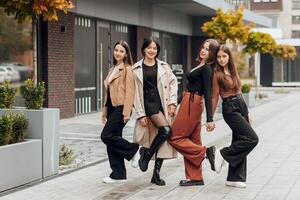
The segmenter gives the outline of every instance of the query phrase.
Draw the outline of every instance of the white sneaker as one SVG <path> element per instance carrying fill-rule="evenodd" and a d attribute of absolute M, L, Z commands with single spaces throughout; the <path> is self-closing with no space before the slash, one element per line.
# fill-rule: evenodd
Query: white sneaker
<path fill-rule="evenodd" d="M 245 182 L 231 181 L 227 181 L 226 184 L 228 186 L 240 188 L 246 188 L 246 183 Z"/>
<path fill-rule="evenodd" d="M 135 154 L 131 160 L 131 165 L 134 169 L 135 168 L 139 167 L 138 160 L 139 162 L 140 156 L 140 152 L 139 152 L 141 147 L 141 145 L 138 150 Z"/>
<path fill-rule="evenodd" d="M 103 178 L 102 182 L 105 183 L 122 183 L 127 181 L 127 179 L 113 179 L 109 177 L 104 177 L 106 178 Z"/>
<path fill-rule="evenodd" d="M 226 164 L 225 161 L 220 152 L 220 150 L 216 150 L 215 153 L 215 169 L 216 173 L 220 173 L 222 169 L 222 167 Z"/>

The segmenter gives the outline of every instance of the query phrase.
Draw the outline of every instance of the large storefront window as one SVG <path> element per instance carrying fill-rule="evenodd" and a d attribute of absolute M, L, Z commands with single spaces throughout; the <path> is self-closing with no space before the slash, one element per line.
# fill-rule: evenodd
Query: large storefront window
<path fill-rule="evenodd" d="M 283 61 L 283 66 L 280 64 L 282 63 L 281 59 L 277 58 L 274 58 L 273 63 L 274 68 L 273 69 L 273 82 L 300 82 L 300 57 L 298 56 L 297 56 L 295 60 L 291 61 Z M 297 55 L 298 55 L 300 55 L 300 47 L 296 47 L 297 51 Z"/>
<path fill-rule="evenodd" d="M 32 25 L 31 21 L 27 21 L 19 25 L 16 20 L 12 17 L 6 15 L 2 9 L 0 9 L 0 68 L 0 84 L 4 83 L 4 81 L 9 81 L 10 86 L 17 88 L 16 106 L 24 106 L 22 98 L 21 88 L 23 85 L 25 80 L 33 77 L 33 60 Z"/>

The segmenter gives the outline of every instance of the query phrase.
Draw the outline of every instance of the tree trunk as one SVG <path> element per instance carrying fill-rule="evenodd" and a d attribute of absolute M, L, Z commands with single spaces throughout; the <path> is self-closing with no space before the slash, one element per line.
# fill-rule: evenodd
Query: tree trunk
<path fill-rule="evenodd" d="M 249 76 L 250 77 L 254 77 L 254 60 L 255 62 L 254 56 L 251 56 L 249 60 L 248 77 Z"/>

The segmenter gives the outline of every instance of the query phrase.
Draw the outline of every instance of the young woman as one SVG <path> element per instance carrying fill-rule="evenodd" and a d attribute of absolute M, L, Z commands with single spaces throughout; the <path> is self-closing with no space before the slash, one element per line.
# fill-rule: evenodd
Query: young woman
<path fill-rule="evenodd" d="M 170 125 L 176 111 L 177 99 L 177 93 L 178 87 L 176 78 L 168 64 L 157 59 L 160 51 L 160 46 L 155 38 L 146 38 L 142 44 L 141 51 L 144 57 L 138 63 L 134 64 L 133 68 L 136 90 L 134 105 L 138 117 L 136 123 L 134 135 L 134 141 L 142 145 L 140 152 L 139 166 L 142 171 L 146 171 L 148 167 L 148 163 L 155 153 L 155 163 L 153 175 L 151 182 L 157 185 L 165 185 L 165 181 L 160 178 L 159 173 L 164 159 L 177 157 L 176 151 L 165 141 L 171 136 L 171 129 Z"/>
<path fill-rule="evenodd" d="M 178 113 L 172 127 L 172 135 L 168 142 L 180 153 L 184 156 L 185 172 L 186 180 L 181 180 L 179 184 L 181 186 L 185 186 L 204 185 L 202 173 L 202 162 L 206 155 L 211 165 L 212 170 L 214 170 L 214 156 L 215 146 L 208 148 L 202 145 L 201 138 L 201 116 L 204 109 L 204 103 L 205 101 L 207 123 L 206 124 L 208 131 L 214 130 L 214 126 L 212 110 L 211 91 L 213 72 L 212 66 L 215 62 L 216 54 L 219 44 L 215 39 L 206 39 L 199 49 L 198 57 L 199 65 L 193 69 L 187 75 L 188 84 L 184 93 L 182 99 Z"/>
<path fill-rule="evenodd" d="M 232 130 L 232 140 L 231 145 L 216 152 L 215 164 L 216 172 L 220 172 L 222 167 L 225 163 L 225 161 L 229 163 L 229 168 L 226 185 L 237 187 L 246 187 L 246 165 L 247 156 L 254 148 L 258 143 L 258 137 L 251 126 L 251 119 L 246 104 L 243 99 L 241 93 L 241 82 L 230 51 L 228 47 L 224 45 L 221 45 L 217 53 L 217 66 L 214 74 L 213 83 L 213 110 L 215 110 L 219 96 L 220 95 L 223 100 L 222 105 L 222 112 L 224 120 Z"/>
<path fill-rule="evenodd" d="M 102 132 L 101 139 L 107 146 L 107 152 L 112 172 L 109 177 L 104 177 L 103 182 L 105 183 L 126 182 L 126 170 L 124 162 L 124 158 L 128 160 L 137 159 L 139 154 L 138 152 L 139 144 L 131 143 L 122 138 L 122 131 L 127 122 L 129 121 L 134 101 L 135 88 L 132 70 L 131 68 L 132 62 L 131 53 L 128 44 L 124 41 L 121 40 L 115 44 L 113 52 L 113 62 L 114 66 L 110 69 L 104 82 L 105 90 L 104 106 L 102 110 L 102 121 L 105 125 Z"/>

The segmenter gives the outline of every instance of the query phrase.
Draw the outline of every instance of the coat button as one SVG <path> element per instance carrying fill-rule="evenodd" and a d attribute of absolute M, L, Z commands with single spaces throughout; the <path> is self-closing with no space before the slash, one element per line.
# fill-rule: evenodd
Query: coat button
<path fill-rule="evenodd" d="M 167 88 L 167 86 L 163 87 L 166 88 Z"/>

